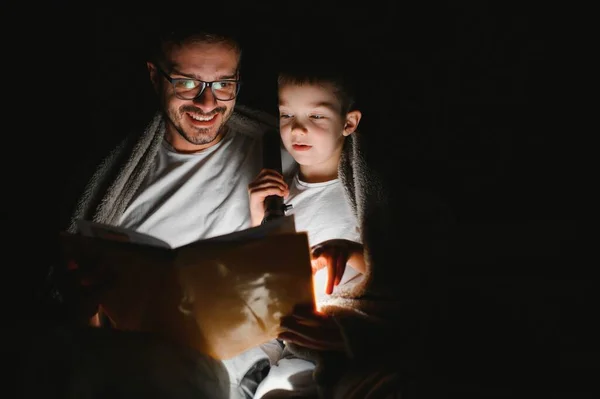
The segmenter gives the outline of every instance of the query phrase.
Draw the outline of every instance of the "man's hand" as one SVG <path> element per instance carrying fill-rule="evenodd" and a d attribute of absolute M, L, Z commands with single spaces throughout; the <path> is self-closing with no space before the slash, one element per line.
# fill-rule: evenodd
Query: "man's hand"
<path fill-rule="evenodd" d="M 86 325 L 93 324 L 97 319 L 101 295 L 109 287 L 113 280 L 114 276 L 110 269 L 97 262 L 82 262 L 86 267 L 82 267 L 76 260 L 70 259 L 66 263 L 66 270 L 63 274 L 62 290 L 66 297 L 70 311 L 72 320 L 76 323 Z"/>
<path fill-rule="evenodd" d="M 278 338 L 284 341 L 296 344 L 310 349 L 328 351 L 334 351 L 345 352 L 344 340 L 339 327 L 332 317 L 324 314 L 317 313 L 313 306 L 297 306 L 294 310 L 293 315 L 282 317 L 280 325 L 281 331 Z"/>
<path fill-rule="evenodd" d="M 282 175 L 276 171 L 271 169 L 262 169 L 261 171 L 254 181 L 249 184 L 248 190 L 250 201 L 250 207 L 252 226 L 257 226 L 261 224 L 265 214 L 265 198 L 272 195 L 277 195 L 285 198 L 289 193 L 288 185 L 286 184 Z"/>
<path fill-rule="evenodd" d="M 328 271 L 327 283 L 325 288 L 325 292 L 328 296 L 333 292 L 333 288 L 339 284 L 345 271 L 347 262 L 353 254 L 358 251 L 362 251 L 362 245 L 358 243 L 343 239 L 332 239 L 313 246 L 311 250 L 311 261 L 314 275 L 318 270 L 326 267 Z"/>

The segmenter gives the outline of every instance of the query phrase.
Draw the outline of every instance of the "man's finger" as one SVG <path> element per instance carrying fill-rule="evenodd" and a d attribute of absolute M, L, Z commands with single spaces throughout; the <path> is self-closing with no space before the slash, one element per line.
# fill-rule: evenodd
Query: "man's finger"
<path fill-rule="evenodd" d="M 286 342 L 290 342 L 304 347 L 310 349 L 322 351 L 327 350 L 332 350 L 331 346 L 325 343 L 317 342 L 305 337 L 301 336 L 290 331 L 286 331 L 279 334 L 278 338 Z"/>
<path fill-rule="evenodd" d="M 316 309 L 314 303 L 307 303 L 305 304 L 299 304 L 294 306 L 292 316 L 296 318 L 301 320 L 306 319 L 318 319 L 323 317 L 315 311 Z"/>
<path fill-rule="evenodd" d="M 300 321 L 292 317 L 281 318 L 280 329 L 281 333 L 288 332 L 294 333 L 296 335 L 315 342 L 324 342 L 329 340 L 324 337 L 326 337 L 328 332 L 328 327 L 317 320 L 304 320 Z"/>
<path fill-rule="evenodd" d="M 310 336 L 315 333 L 315 329 L 319 329 L 322 325 L 320 321 L 313 318 L 300 318 L 285 316 L 280 319 L 280 328 L 284 330 L 291 330 L 304 335 Z"/>

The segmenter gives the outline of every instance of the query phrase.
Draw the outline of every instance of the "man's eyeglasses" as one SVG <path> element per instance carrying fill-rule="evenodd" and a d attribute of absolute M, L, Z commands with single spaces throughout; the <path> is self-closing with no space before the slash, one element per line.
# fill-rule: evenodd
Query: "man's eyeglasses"
<path fill-rule="evenodd" d="M 226 101 L 233 100 L 237 95 L 239 91 L 241 83 L 239 80 L 230 79 L 208 82 L 190 78 L 172 78 L 160 68 L 156 67 L 159 72 L 172 84 L 176 96 L 181 99 L 190 100 L 200 97 L 206 88 L 209 87 L 217 100 Z"/>

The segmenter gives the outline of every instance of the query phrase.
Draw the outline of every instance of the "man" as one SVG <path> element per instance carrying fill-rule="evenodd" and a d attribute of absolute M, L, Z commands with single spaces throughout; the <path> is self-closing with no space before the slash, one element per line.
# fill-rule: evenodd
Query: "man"
<path fill-rule="evenodd" d="M 258 173 L 262 164 L 261 137 L 267 130 L 278 128 L 274 117 L 236 104 L 236 98 L 241 86 L 239 69 L 241 53 L 240 45 L 230 37 L 207 33 L 173 32 L 160 38 L 159 47 L 147 64 L 151 80 L 158 97 L 159 111 L 142 134 L 128 137 L 105 161 L 90 182 L 73 217 L 71 230 L 75 231 L 75 221 L 81 218 L 130 228 L 162 238 L 175 247 L 197 240 L 250 227 L 247 199 L 247 185 Z"/>
<path fill-rule="evenodd" d="M 89 182 L 73 216 L 70 231 L 76 232 L 76 220 L 83 219 L 125 227 L 155 236 L 176 247 L 201 239 L 228 233 L 250 227 L 247 187 L 262 168 L 262 135 L 277 128 L 275 117 L 235 104 L 241 85 L 240 69 L 241 47 L 235 39 L 225 34 L 176 30 L 161 36 L 147 64 L 149 76 L 158 98 L 158 111 L 143 133 L 129 136 L 108 156 Z M 135 341 L 139 351 L 128 346 L 126 353 L 128 363 L 135 368 L 135 359 L 143 361 L 149 373 L 159 373 L 154 385 L 165 387 L 170 384 L 178 384 L 178 379 L 197 380 L 181 397 L 206 394 L 216 398 L 220 394 L 209 391 L 222 388 L 222 380 L 210 358 L 200 362 L 202 355 L 170 355 L 179 375 L 171 379 L 168 369 L 174 365 L 162 364 L 151 356 L 140 341 L 128 336 L 124 339 L 115 331 L 96 329 L 83 340 L 84 349 L 94 347 L 89 342 L 111 342 Z M 230 397 L 250 397 L 269 364 L 267 354 L 258 347 L 224 362 L 231 387 Z M 108 369 L 110 363 L 119 363 L 121 355 L 116 351 L 112 357 L 110 350 L 95 354 L 104 360 Z M 137 389 L 133 380 L 127 388 L 115 387 L 136 396 L 147 391 Z M 149 343 L 156 353 L 167 351 L 164 344 Z M 74 363 L 79 367 L 95 367 L 88 356 L 84 362 Z M 209 371 L 200 376 L 196 375 L 198 361 Z M 112 370 L 103 378 L 118 379 L 124 377 Z M 100 324 L 97 312 L 93 324 Z M 284 159 L 283 164 L 287 167 L 293 164 Z"/>

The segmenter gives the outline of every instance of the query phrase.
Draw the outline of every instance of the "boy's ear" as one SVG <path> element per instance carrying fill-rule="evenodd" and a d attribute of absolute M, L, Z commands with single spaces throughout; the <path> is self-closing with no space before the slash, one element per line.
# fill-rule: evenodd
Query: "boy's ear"
<path fill-rule="evenodd" d="M 362 114 L 359 110 L 353 110 L 348 113 L 346 117 L 346 121 L 344 127 L 343 135 L 348 136 L 354 132 L 355 132 L 359 124 Z"/>

